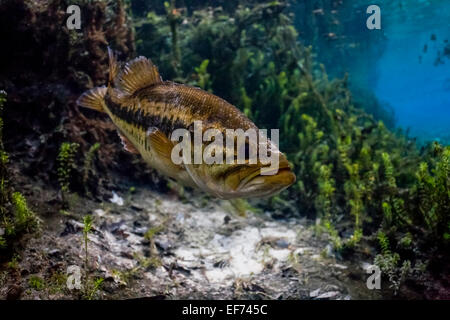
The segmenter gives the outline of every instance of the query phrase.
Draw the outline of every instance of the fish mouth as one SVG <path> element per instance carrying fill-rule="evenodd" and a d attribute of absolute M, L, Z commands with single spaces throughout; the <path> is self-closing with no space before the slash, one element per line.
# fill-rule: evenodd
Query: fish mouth
<path fill-rule="evenodd" d="M 296 179 L 295 175 L 287 163 L 277 169 L 274 169 L 269 171 L 265 171 L 265 175 L 261 175 L 261 169 L 265 168 L 269 168 L 270 166 L 259 168 L 255 170 L 244 179 L 240 184 L 237 191 L 252 190 L 256 191 L 261 186 L 266 186 L 266 188 L 261 188 L 261 192 L 265 191 L 270 194 L 280 191 L 288 187 L 294 183 Z"/>

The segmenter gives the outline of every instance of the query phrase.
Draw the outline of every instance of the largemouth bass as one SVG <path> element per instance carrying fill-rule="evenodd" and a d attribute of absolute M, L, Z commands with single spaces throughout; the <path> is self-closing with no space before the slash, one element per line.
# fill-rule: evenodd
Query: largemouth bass
<path fill-rule="evenodd" d="M 168 81 L 163 81 L 155 65 L 148 59 L 141 56 L 121 66 L 113 52 L 109 48 L 109 78 L 107 86 L 94 88 L 82 94 L 77 101 L 78 105 L 108 114 L 117 129 L 126 150 L 141 155 L 146 163 L 164 175 L 174 179 L 184 185 L 195 187 L 222 199 L 265 197 L 278 193 L 295 182 L 295 177 L 284 154 L 280 152 L 276 145 L 269 140 L 260 139 L 256 141 L 247 135 L 244 141 L 232 136 L 236 145 L 223 144 L 222 148 L 218 143 L 211 154 L 216 157 L 220 154 L 236 159 L 238 155 L 244 155 L 244 160 L 210 163 L 204 162 L 174 161 L 174 152 L 177 142 L 173 140 L 173 133 L 180 129 L 196 134 L 197 124 L 201 123 L 201 135 L 212 129 L 228 138 L 229 130 L 241 129 L 246 132 L 253 130 L 259 134 L 261 130 L 237 108 L 219 97 L 197 88 Z M 213 142 L 220 142 L 216 134 L 213 139 L 200 138 L 200 143 L 191 137 L 187 141 L 189 149 L 182 150 L 183 159 L 194 158 L 209 148 Z M 250 156 L 250 149 L 253 154 L 263 146 L 271 156 L 277 155 L 277 168 L 273 169 L 272 165 L 259 159 L 253 160 Z"/>

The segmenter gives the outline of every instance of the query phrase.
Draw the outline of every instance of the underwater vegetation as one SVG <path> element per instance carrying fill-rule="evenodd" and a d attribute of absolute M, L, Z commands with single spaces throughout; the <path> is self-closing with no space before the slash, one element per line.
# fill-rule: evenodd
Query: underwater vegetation
<path fill-rule="evenodd" d="M 4 149 L 2 137 L 3 125 L 3 108 L 7 95 L 5 91 L 0 91 L 0 251 L 9 250 L 18 239 L 25 234 L 35 233 L 38 230 L 39 220 L 28 206 L 26 198 L 18 191 L 14 191 L 10 184 L 10 178 L 8 170 L 8 155 Z"/>
<path fill-rule="evenodd" d="M 0 131 L 0 165 L 0 248 L 9 249 L 23 235 L 38 229 L 38 221 L 12 176 L 17 170 L 61 192 L 55 206 L 69 210 L 68 196 L 73 193 L 100 201 L 110 198 L 111 190 L 124 181 L 166 191 L 171 184 L 146 168 L 139 159 L 123 151 L 114 127 L 102 116 L 88 110 L 81 112 L 75 104 L 76 97 L 85 90 L 104 83 L 107 78 L 107 44 L 121 54 L 120 60 L 127 60 L 137 54 L 151 58 L 164 78 L 199 87 L 223 98 L 240 108 L 260 128 L 280 128 L 280 149 L 286 153 L 297 178 L 297 183 L 274 198 L 251 203 L 258 211 L 266 210 L 292 217 L 306 216 L 316 222 L 316 232 L 328 235 L 337 255 L 345 257 L 355 254 L 371 257 L 387 276 L 395 291 L 412 274 L 428 269 L 439 275 L 448 269 L 450 241 L 450 147 L 436 142 L 420 147 L 404 133 L 392 131 L 394 124 L 391 112 L 370 92 L 355 92 L 350 89 L 348 77 L 334 78 L 335 70 L 328 71 L 320 62 L 327 53 L 301 44 L 305 31 L 298 28 L 299 17 L 292 16 L 293 1 L 137 1 L 82 1 L 85 28 L 81 31 L 70 31 L 64 28 L 64 13 L 59 9 L 67 5 L 68 1 L 48 1 L 46 10 L 39 9 L 33 1 L 7 1 L 0 9 L 0 33 L 11 49 L 0 53 L 0 89 L 5 89 L 10 96 L 1 117 L 5 123 L 5 132 Z M 84 295 L 91 299 L 103 282 L 90 276 Z M 86 218 L 83 241 L 86 258 L 92 222 Z M 149 241 L 165 228 L 157 227 L 145 234 Z M 30 287 L 42 288 L 40 278 L 31 278 Z M 14 41 L 14 37 L 29 45 L 25 48 Z M 6 95 L 1 93 L 0 106 L 6 104 Z M 329 40 L 318 40 L 325 49 Z M 30 15 L 35 23 L 25 23 Z"/>
<path fill-rule="evenodd" d="M 373 94 L 366 93 L 365 103 L 355 101 L 349 88 L 347 77 L 340 79 L 329 79 L 325 67 L 317 62 L 312 49 L 299 44 L 297 32 L 283 2 L 264 2 L 256 5 L 236 6 L 232 15 L 219 7 L 194 11 L 190 14 L 176 7 L 174 1 L 165 3 L 166 13 L 149 11 L 146 17 L 139 17 L 135 23 L 137 52 L 154 60 L 164 77 L 195 85 L 225 98 L 243 110 L 259 127 L 280 128 L 280 149 L 287 152 L 298 179 L 297 184 L 278 196 L 283 200 L 294 202 L 300 213 L 319 220 L 321 228 L 329 233 L 338 252 L 345 253 L 355 249 L 363 238 L 377 246 L 382 258 L 399 251 L 399 256 L 389 266 L 407 265 L 431 256 L 431 252 L 445 252 L 449 247 L 450 221 L 450 182 L 449 161 L 450 147 L 434 143 L 419 149 L 415 142 L 402 133 L 395 133 L 388 129 L 393 127 L 392 116 L 376 100 Z"/>

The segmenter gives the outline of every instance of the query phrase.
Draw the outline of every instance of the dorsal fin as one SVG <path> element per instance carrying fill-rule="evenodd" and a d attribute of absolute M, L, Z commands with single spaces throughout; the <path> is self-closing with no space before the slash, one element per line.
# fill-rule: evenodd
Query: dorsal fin
<path fill-rule="evenodd" d="M 116 87 L 118 88 L 126 94 L 130 95 L 140 89 L 144 88 L 153 84 L 163 82 L 160 76 L 156 66 L 148 59 L 142 56 L 141 56 L 127 63 L 122 70 L 116 80 Z"/>
<path fill-rule="evenodd" d="M 117 57 L 113 51 L 110 47 L 108 47 L 109 67 L 109 84 L 107 85 L 112 86 L 114 83 L 114 79 L 116 78 L 119 71 L 119 65 L 117 59 Z"/>

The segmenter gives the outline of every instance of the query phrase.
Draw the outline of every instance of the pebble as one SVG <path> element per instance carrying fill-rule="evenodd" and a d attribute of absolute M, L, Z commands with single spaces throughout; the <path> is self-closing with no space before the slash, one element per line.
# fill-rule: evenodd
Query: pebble
<path fill-rule="evenodd" d="M 336 297 L 340 292 L 338 291 L 328 291 L 330 292 L 326 292 L 316 297 L 316 299 L 328 299 Z"/>
<path fill-rule="evenodd" d="M 284 239 L 277 239 L 275 243 L 277 247 L 282 248 L 284 249 L 289 247 L 289 242 Z"/>
<path fill-rule="evenodd" d="M 172 247 L 172 246 L 169 242 L 159 241 L 155 241 L 155 245 L 160 249 L 164 251 L 167 251 L 171 249 Z"/>
<path fill-rule="evenodd" d="M 366 271 L 374 265 L 371 264 L 366 262 L 362 262 L 361 264 L 361 268 Z"/>
<path fill-rule="evenodd" d="M 23 288 L 18 285 L 14 284 L 12 284 L 8 289 L 6 299 L 9 300 L 15 300 L 19 299 L 23 291 Z"/>
<path fill-rule="evenodd" d="M 301 247 L 302 248 L 298 248 L 294 251 L 295 253 L 295 254 L 299 255 L 303 255 L 307 253 L 312 251 L 312 249 L 311 248 Z"/>
<path fill-rule="evenodd" d="M 102 209 L 96 209 L 95 211 L 94 209 L 94 214 L 95 214 L 100 217 L 102 217 L 107 213 Z"/>
<path fill-rule="evenodd" d="M 310 292 L 309 295 L 310 297 L 314 298 L 318 296 L 319 296 L 320 290 L 320 288 L 319 288 L 315 290 Z"/>
<path fill-rule="evenodd" d="M 48 251 L 48 255 L 51 257 L 57 258 L 61 258 L 61 251 L 58 249 L 52 249 Z"/>
<path fill-rule="evenodd" d="M 137 227 L 133 229 L 132 232 L 133 233 L 139 236 L 144 236 L 148 229 L 144 227 Z"/>
<path fill-rule="evenodd" d="M 332 266 L 342 270 L 346 270 L 348 267 L 344 265 L 338 264 L 333 264 Z"/>
<path fill-rule="evenodd" d="M 184 222 L 185 218 L 183 213 L 178 213 L 176 216 L 176 221 L 182 223 Z"/>
<path fill-rule="evenodd" d="M 330 258 L 334 256 L 333 251 L 333 246 L 330 244 L 328 244 L 325 248 L 325 250 L 326 256 Z"/>
<path fill-rule="evenodd" d="M 114 203 L 120 206 L 121 206 L 125 203 L 124 202 L 123 198 L 119 196 L 113 191 L 112 194 L 113 192 L 113 196 L 114 197 L 110 198 L 110 202 Z"/>
<path fill-rule="evenodd" d="M 138 211 L 143 211 L 143 208 L 135 204 L 133 204 L 129 207 L 133 210 Z"/>
<path fill-rule="evenodd" d="M 70 220 L 65 223 L 65 228 L 63 232 L 62 231 L 61 236 L 65 236 L 69 234 L 73 234 L 77 233 L 83 229 L 84 225 L 81 223 L 74 220 Z"/>

